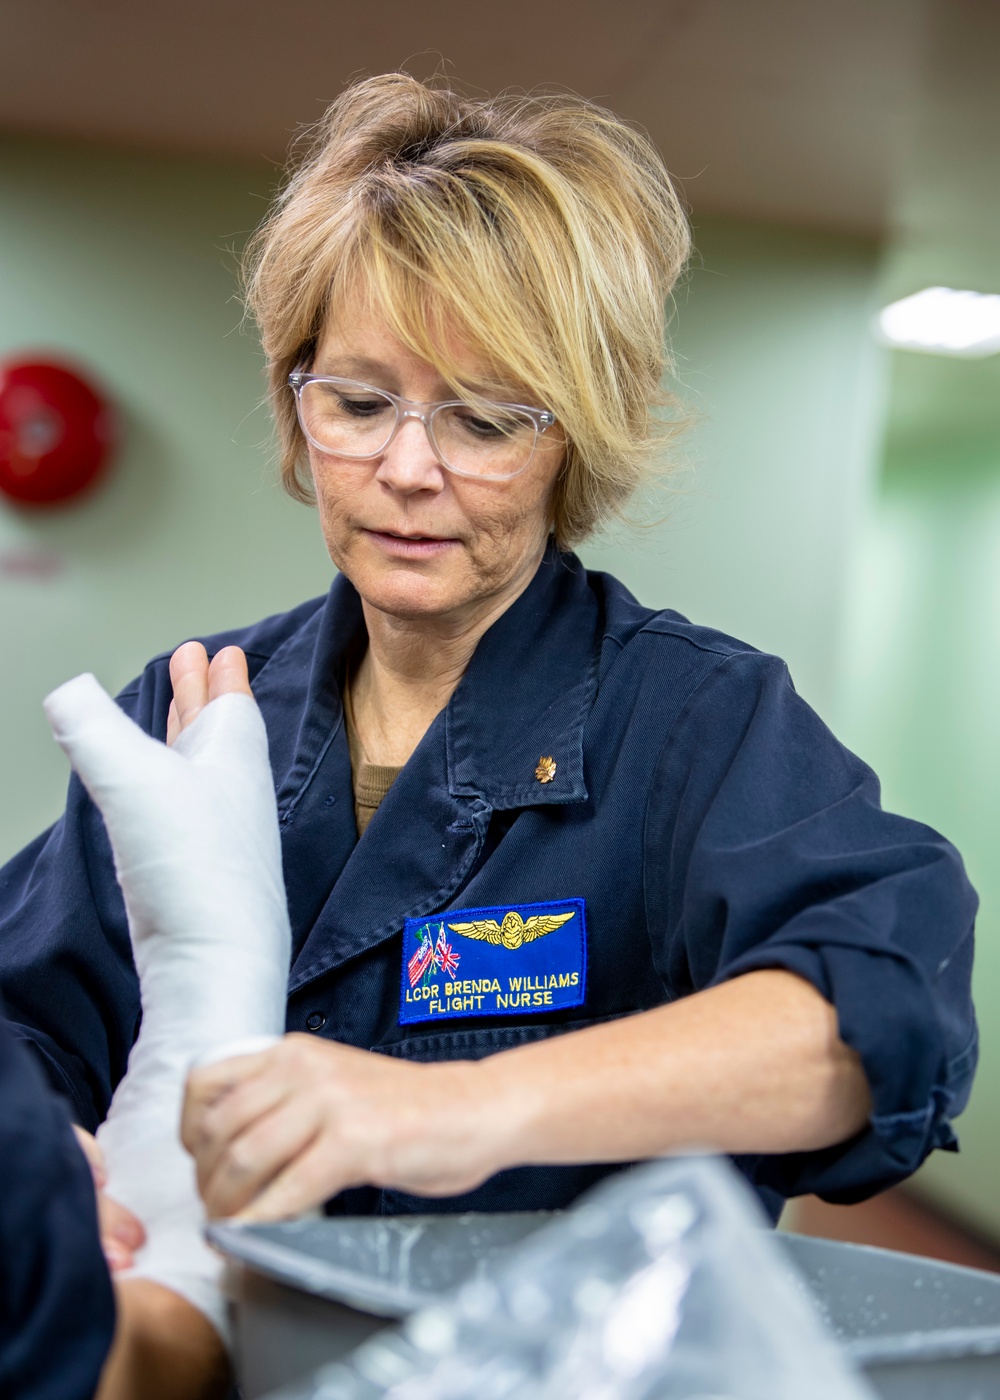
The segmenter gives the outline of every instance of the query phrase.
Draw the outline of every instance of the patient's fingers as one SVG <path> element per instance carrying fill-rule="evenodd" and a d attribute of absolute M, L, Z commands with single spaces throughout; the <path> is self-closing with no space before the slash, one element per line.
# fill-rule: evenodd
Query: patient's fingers
<path fill-rule="evenodd" d="M 166 744 L 173 745 L 181 731 L 180 721 L 177 712 L 177 708 L 175 702 L 171 700 L 168 712 L 166 731 Z"/>
<path fill-rule="evenodd" d="M 95 1138 L 88 1132 L 78 1125 L 73 1123 L 72 1127 L 78 1143 L 86 1158 L 90 1167 L 96 1189 L 100 1192 L 106 1184 L 107 1176 L 103 1153 Z"/>
<path fill-rule="evenodd" d="M 189 641 L 177 648 L 171 657 L 169 669 L 174 695 L 173 702 L 180 728 L 186 728 L 209 701 L 208 681 L 209 665 L 207 653 L 203 644 L 197 641 Z"/>
<path fill-rule="evenodd" d="M 173 701 L 178 733 L 188 727 L 207 704 L 209 699 L 209 666 L 207 652 L 201 642 L 189 641 L 178 648 L 171 657 L 169 669 L 174 695 Z"/>
<path fill-rule="evenodd" d="M 134 1261 L 134 1253 L 146 1242 L 146 1233 L 139 1219 L 122 1204 L 105 1193 L 107 1178 L 103 1151 L 94 1137 L 74 1123 L 73 1128 L 77 1141 L 88 1161 L 95 1183 L 101 1244 L 111 1272 L 132 1268 Z"/>
<path fill-rule="evenodd" d="M 43 706 L 56 740 L 67 754 L 72 765 L 99 806 L 109 783 L 113 785 L 122 770 L 126 771 L 136 762 L 142 763 L 152 742 L 123 712 L 107 694 L 91 674 L 83 674 L 64 684 L 44 698 Z"/>
<path fill-rule="evenodd" d="M 170 662 L 170 674 L 174 692 L 167 720 L 167 744 L 173 744 L 181 733 L 191 725 L 207 704 L 225 694 L 251 694 L 245 655 L 238 646 L 223 647 L 209 662 L 206 650 L 200 642 L 193 641 L 184 644 L 174 652 Z"/>
<path fill-rule="evenodd" d="M 246 656 L 238 646 L 229 646 L 221 650 L 212 658 L 208 673 L 208 697 L 211 702 L 223 694 L 236 693 L 251 695 Z"/>
<path fill-rule="evenodd" d="M 104 1192 L 99 1192 L 97 1197 L 99 1226 L 102 1248 L 111 1270 L 115 1271 L 131 1268 L 134 1263 L 134 1252 L 143 1246 L 146 1241 L 146 1232 L 138 1218 L 122 1204 Z"/>

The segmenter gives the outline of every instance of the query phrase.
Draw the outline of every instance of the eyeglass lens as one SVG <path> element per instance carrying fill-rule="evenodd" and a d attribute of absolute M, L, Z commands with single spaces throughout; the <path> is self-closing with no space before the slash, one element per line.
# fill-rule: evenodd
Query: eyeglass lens
<path fill-rule="evenodd" d="M 501 477 L 515 474 L 524 468 L 534 452 L 538 428 L 528 414 L 497 405 L 448 405 L 437 406 L 428 417 L 431 441 L 445 465 L 462 474 Z M 397 424 L 397 407 L 391 398 L 371 389 L 316 379 L 303 385 L 298 399 L 303 429 L 316 446 L 333 455 L 362 458 L 376 456 L 388 444 Z"/>

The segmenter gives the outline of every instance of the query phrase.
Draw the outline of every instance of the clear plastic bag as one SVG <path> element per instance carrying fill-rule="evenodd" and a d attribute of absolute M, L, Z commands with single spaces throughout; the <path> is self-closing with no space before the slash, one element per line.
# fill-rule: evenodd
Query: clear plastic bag
<path fill-rule="evenodd" d="M 323 1368 L 311 1381 L 281 1393 L 285 1400 L 624 1400 L 870 1400 L 871 1393 L 823 1330 L 804 1291 L 767 1232 L 755 1199 L 727 1165 L 715 1159 L 688 1158 L 662 1161 L 621 1173 L 598 1187 L 569 1212 L 518 1245 L 440 1304 L 418 1311 L 399 1329 L 378 1334 L 342 1363 Z"/>

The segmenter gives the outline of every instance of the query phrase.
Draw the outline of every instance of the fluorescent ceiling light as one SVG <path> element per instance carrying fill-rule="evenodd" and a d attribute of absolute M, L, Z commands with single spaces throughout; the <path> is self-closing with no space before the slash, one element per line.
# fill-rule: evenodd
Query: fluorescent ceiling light
<path fill-rule="evenodd" d="M 980 358 L 1000 352 L 1000 295 L 937 287 L 931 287 L 887 306 L 879 314 L 876 320 L 876 334 L 883 343 L 896 347 L 942 355 L 969 358 Z"/>

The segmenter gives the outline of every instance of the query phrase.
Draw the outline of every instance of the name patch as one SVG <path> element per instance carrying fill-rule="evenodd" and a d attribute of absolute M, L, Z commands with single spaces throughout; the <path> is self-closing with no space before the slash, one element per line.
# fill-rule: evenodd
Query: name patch
<path fill-rule="evenodd" d="M 569 899 L 564 901 L 455 910 L 426 919 L 407 919 L 404 928 L 399 1024 L 473 1016 L 534 1014 L 583 1004 L 586 984 L 586 932 L 584 899 Z"/>

